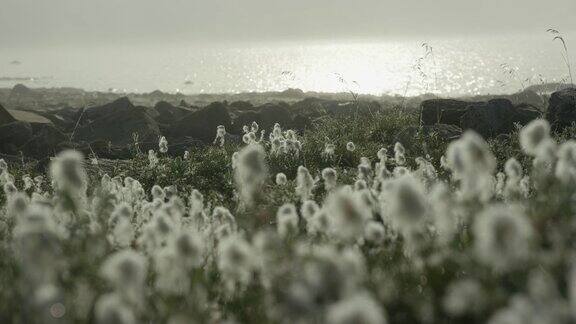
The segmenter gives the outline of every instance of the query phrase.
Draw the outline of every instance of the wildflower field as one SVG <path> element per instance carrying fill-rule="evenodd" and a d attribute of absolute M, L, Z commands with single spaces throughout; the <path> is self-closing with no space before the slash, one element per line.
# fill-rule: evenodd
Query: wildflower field
<path fill-rule="evenodd" d="M 53 158 L 45 175 L 19 164 L 0 163 L 2 185 L 0 219 L 0 323 L 173 323 L 494 323 L 574 323 L 576 319 L 576 270 L 574 240 L 576 232 L 576 141 L 569 140 L 576 133 L 573 128 L 553 132 L 547 122 L 540 118 L 509 136 L 487 141 L 470 131 L 449 144 L 433 134 L 426 137 L 417 135 L 409 145 L 396 143 L 395 137 L 401 128 L 416 123 L 416 114 L 394 109 L 354 120 L 325 120 L 313 130 L 300 134 L 277 125 L 266 134 L 255 124 L 245 126 L 242 144 L 227 143 L 225 129 L 219 126 L 213 146 L 191 149 L 182 156 L 170 156 L 170 144 L 162 137 L 157 150 L 106 168 L 99 159 L 87 160 L 77 152 L 66 151 Z"/>

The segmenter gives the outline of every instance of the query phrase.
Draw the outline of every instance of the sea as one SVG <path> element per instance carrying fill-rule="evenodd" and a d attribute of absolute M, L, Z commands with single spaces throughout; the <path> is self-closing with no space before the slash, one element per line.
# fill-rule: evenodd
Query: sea
<path fill-rule="evenodd" d="M 23 48 L 11 48 L 0 50 L 0 88 L 11 87 L 19 83 L 32 87 L 71 87 L 94 91 L 105 91 L 146 93 L 158 90 L 165 92 L 191 94 L 283 91 L 290 88 L 321 92 L 349 92 L 378 95 L 415 95 L 429 93 L 447 96 L 511 93 L 533 85 L 569 81 L 567 62 L 576 63 L 576 33 L 564 35 L 568 53 L 559 40 L 553 41 L 554 34 L 543 33 L 447 37 L 432 39 L 393 39 L 251 42 L 194 43 L 183 40 L 179 42 L 154 42 L 76 45 L 30 46 Z M 574 52 L 568 51 L 574 43 Z"/>

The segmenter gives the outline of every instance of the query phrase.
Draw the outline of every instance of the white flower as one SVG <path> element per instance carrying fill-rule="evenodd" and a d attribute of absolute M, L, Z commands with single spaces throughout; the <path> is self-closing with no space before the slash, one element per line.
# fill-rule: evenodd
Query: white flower
<path fill-rule="evenodd" d="M 488 207 L 477 215 L 473 227 L 475 249 L 478 257 L 481 261 L 497 270 L 505 271 L 513 268 L 517 266 L 522 266 L 522 262 L 526 261 L 530 255 L 530 246 L 533 235 L 533 231 L 532 226 L 519 207 L 510 205 L 493 205 Z"/>
<path fill-rule="evenodd" d="M 125 289 L 130 290 L 139 290 L 143 288 L 147 273 L 147 262 L 145 257 L 131 250 L 122 250 L 114 254 L 107 259 L 102 266 L 101 270 L 102 276 L 110 282 L 116 289 L 121 290 Z"/>
<path fill-rule="evenodd" d="M 238 155 L 235 171 L 235 176 L 236 184 L 240 193 L 240 197 L 245 204 L 250 205 L 252 204 L 256 195 L 268 177 L 268 170 L 265 158 L 265 152 L 262 146 L 258 144 L 250 144 L 241 150 Z"/>
<path fill-rule="evenodd" d="M 470 313 L 477 313 L 483 310 L 486 302 L 486 295 L 481 285 L 478 281 L 470 279 L 464 279 L 451 283 L 448 287 L 443 300 L 444 309 L 451 315 L 455 317 L 461 316 Z"/>
<path fill-rule="evenodd" d="M 112 293 L 100 297 L 96 303 L 94 311 L 97 324 L 136 324 L 136 318 L 131 308 L 122 300 L 118 294 Z"/>
<path fill-rule="evenodd" d="M 409 175 L 405 175 L 395 180 L 389 193 L 389 212 L 393 219 L 394 223 L 398 226 L 400 230 L 406 234 L 419 229 L 424 225 L 427 211 L 427 207 L 422 186 L 419 182 Z"/>
<path fill-rule="evenodd" d="M 311 200 L 307 200 L 302 203 L 301 210 L 301 214 L 303 218 L 307 221 L 309 221 L 318 211 L 320 209 L 318 205 L 315 201 Z"/>
<path fill-rule="evenodd" d="M 69 150 L 60 153 L 53 159 L 50 165 L 50 175 L 57 189 L 71 193 L 82 195 L 86 192 L 88 183 L 87 176 L 84 166 L 84 158 L 80 152 Z"/>
<path fill-rule="evenodd" d="M 222 275 L 223 279 L 232 285 L 236 283 L 243 285 L 248 285 L 251 280 L 255 265 L 255 261 L 253 257 L 253 250 L 249 243 L 242 238 L 236 235 L 232 235 L 224 238 L 218 245 L 218 255 L 217 262 L 218 268 Z"/>
<path fill-rule="evenodd" d="M 368 294 L 364 292 L 360 292 L 352 296 L 342 300 L 330 306 L 327 311 L 326 322 L 333 324 L 383 324 L 387 323 L 386 317 L 383 310 L 378 302 L 377 302 Z"/>
<path fill-rule="evenodd" d="M 315 183 L 314 179 L 311 175 L 307 168 L 303 166 L 298 166 L 296 181 L 297 185 L 295 191 L 296 189 L 296 194 L 299 195 L 302 201 L 306 200 L 312 195 L 312 191 L 314 187 Z"/>
<path fill-rule="evenodd" d="M 324 181 L 324 183 L 326 191 L 330 191 L 336 188 L 337 184 L 337 173 L 335 169 L 331 168 L 326 168 L 322 170 L 322 178 Z"/>
<path fill-rule="evenodd" d="M 278 232 L 281 237 L 286 237 L 289 235 L 298 233 L 298 227 L 299 217 L 297 213 L 296 208 L 293 204 L 288 203 L 280 207 L 277 212 L 277 228 Z"/>
<path fill-rule="evenodd" d="M 394 158 L 396 162 L 396 164 L 402 166 L 406 164 L 405 149 L 403 145 L 401 143 L 397 142 L 394 147 L 394 152 L 395 156 Z"/>
<path fill-rule="evenodd" d="M 165 154 L 168 152 L 168 143 L 165 137 L 163 136 L 161 136 L 159 142 L 159 149 L 160 153 Z"/>
<path fill-rule="evenodd" d="M 520 132 L 520 144 L 525 153 L 529 155 L 534 156 L 538 155 L 541 144 L 549 140 L 550 136 L 550 125 L 546 120 L 542 119 L 536 119 L 531 122 L 523 128 Z"/>
<path fill-rule="evenodd" d="M 283 173 L 277 173 L 275 179 L 276 184 L 280 186 L 282 186 L 286 185 L 287 181 L 287 178 L 285 174 Z"/>
<path fill-rule="evenodd" d="M 352 142 L 348 142 L 346 145 L 346 149 L 351 152 L 354 152 L 356 149 L 356 147 L 354 143 Z"/>
<path fill-rule="evenodd" d="M 344 240 L 350 240 L 359 238 L 363 233 L 365 222 L 372 218 L 372 210 L 365 202 L 360 192 L 353 191 L 346 187 L 333 191 L 327 198 L 326 203 L 327 213 L 331 218 L 333 227 L 332 230 L 336 236 Z"/>
<path fill-rule="evenodd" d="M 364 238 L 369 242 L 376 245 L 379 245 L 383 243 L 385 239 L 385 235 L 386 235 L 384 226 L 379 222 L 373 221 L 369 221 L 366 225 L 364 231 Z"/>

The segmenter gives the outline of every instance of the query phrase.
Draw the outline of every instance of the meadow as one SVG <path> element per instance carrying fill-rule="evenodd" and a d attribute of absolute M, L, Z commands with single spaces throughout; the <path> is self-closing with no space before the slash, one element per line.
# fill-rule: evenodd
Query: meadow
<path fill-rule="evenodd" d="M 215 144 L 191 149 L 181 156 L 170 155 L 170 143 L 161 137 L 157 150 L 138 153 L 125 162 L 88 159 L 74 151 L 66 151 L 53 158 L 45 174 L 24 164 L 1 162 L 0 225 L 0 323 L 173 323 L 572 323 L 576 321 L 576 267 L 574 255 L 576 170 L 576 126 L 553 132 L 546 120 L 538 119 L 509 135 L 487 140 L 470 131 L 451 143 L 433 134 L 415 136 L 409 145 L 396 143 L 396 135 L 408 125 L 418 125 L 418 113 L 396 108 L 357 118 L 328 118 L 318 121 L 313 130 L 300 133 L 276 125 L 271 132 L 263 133 L 257 124 L 245 125 L 242 144 L 228 143 L 223 127 L 214 130 Z"/>

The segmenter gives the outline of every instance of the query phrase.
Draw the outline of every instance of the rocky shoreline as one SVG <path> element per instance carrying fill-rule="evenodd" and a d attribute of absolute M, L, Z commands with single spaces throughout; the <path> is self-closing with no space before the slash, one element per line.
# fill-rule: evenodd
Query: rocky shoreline
<path fill-rule="evenodd" d="M 313 127 L 317 121 L 327 117 L 344 117 L 356 114 L 375 114 L 394 107 L 402 107 L 406 112 L 420 114 L 420 125 L 407 125 L 397 138 L 401 142 L 421 130 L 425 133 L 436 132 L 446 140 L 458 137 L 465 129 L 472 129 L 487 138 L 511 133 L 517 124 L 524 125 L 536 118 L 546 117 L 555 128 L 567 127 L 576 121 L 576 88 L 566 88 L 547 95 L 528 89 L 520 93 L 504 96 L 487 96 L 456 99 L 439 99 L 429 95 L 411 98 L 383 96 L 361 96 L 354 102 L 349 94 L 333 94 L 305 93 L 298 90 L 261 94 L 215 95 L 188 96 L 180 94 L 167 94 L 160 92 L 123 95 L 112 93 L 88 92 L 76 89 L 31 89 L 20 84 L 10 89 L 0 89 L 0 154 L 17 158 L 45 159 L 67 148 L 75 148 L 89 155 L 112 159 L 128 158 L 138 150 L 156 149 L 159 136 L 165 136 L 171 144 L 170 152 L 178 155 L 191 146 L 208 145 L 214 140 L 216 128 L 221 125 L 226 126 L 228 141 L 241 142 L 242 127 L 255 121 L 264 130 L 270 131 L 275 123 L 302 132 Z"/>

